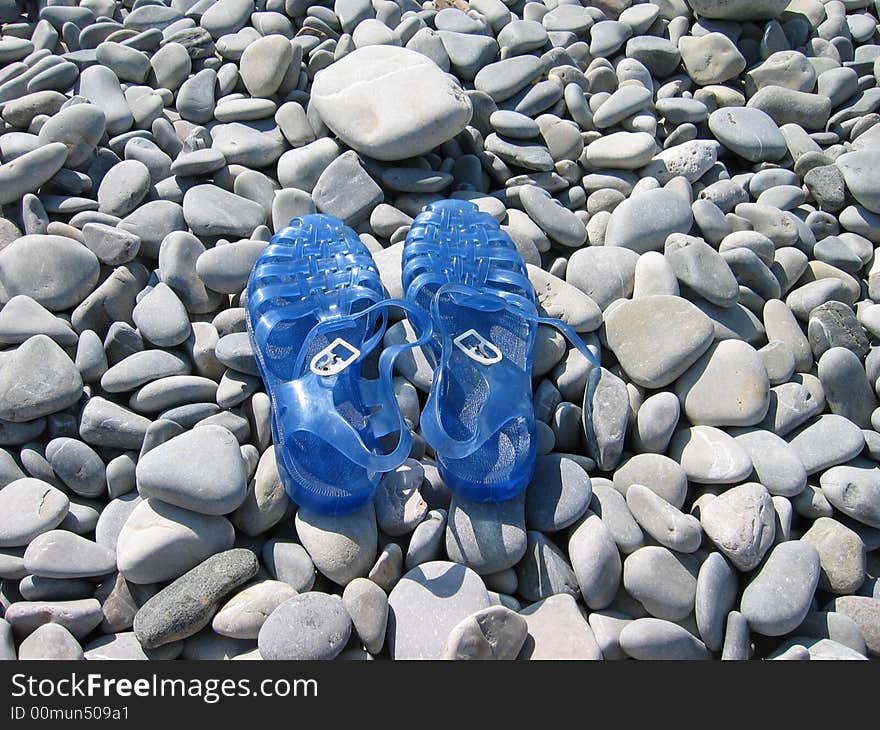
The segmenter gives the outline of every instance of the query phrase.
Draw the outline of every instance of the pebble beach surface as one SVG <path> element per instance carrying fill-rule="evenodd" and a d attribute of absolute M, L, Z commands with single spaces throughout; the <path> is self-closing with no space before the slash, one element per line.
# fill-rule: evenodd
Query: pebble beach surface
<path fill-rule="evenodd" d="M 428 0 L 0 0 L 0 659 L 865 659 L 880 656 L 880 261 L 880 2 L 869 0 Z M 416 437 L 407 463 L 384 477 L 373 502 L 345 517 L 326 517 L 291 505 L 280 482 L 271 437 L 269 405 L 246 332 L 242 294 L 252 266 L 273 233 L 296 215 L 320 212 L 345 220 L 372 251 L 390 295 L 401 296 L 400 257 L 408 226 L 425 204 L 446 197 L 472 200 L 507 230 L 526 262 L 544 312 L 569 321 L 603 362 L 601 374 L 552 330 L 539 329 L 533 368 L 539 454 L 534 479 L 524 494 L 501 504 L 476 504 L 449 494 L 417 426 L 433 373 L 420 353 L 399 359 L 396 396 Z M 406 321 L 388 329 L 386 346 L 413 336 Z"/>

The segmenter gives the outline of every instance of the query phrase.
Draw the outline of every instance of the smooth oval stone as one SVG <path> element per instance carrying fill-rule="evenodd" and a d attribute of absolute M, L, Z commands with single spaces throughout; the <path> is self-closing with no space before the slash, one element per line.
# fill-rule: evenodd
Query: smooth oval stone
<path fill-rule="evenodd" d="M 586 604 L 593 610 L 605 608 L 611 603 L 620 586 L 622 571 L 622 564 L 619 552 L 612 533 L 601 517 L 589 512 L 586 517 L 571 534 L 568 545 L 568 551 L 580 591 Z"/>
<path fill-rule="evenodd" d="M 672 437 L 668 452 L 670 457 L 679 462 L 684 469 L 689 480 L 705 484 L 732 484 L 743 480 L 752 472 L 752 463 L 746 451 L 728 434 L 715 427 L 696 425 L 681 430 Z"/>
<path fill-rule="evenodd" d="M 560 278 L 534 265 L 527 264 L 529 278 L 534 287 L 539 305 L 549 317 L 558 317 L 567 323 L 577 332 L 589 332 L 597 329 L 601 322 L 601 311 L 598 306 L 589 296 Z"/>
<path fill-rule="evenodd" d="M 80 435 L 85 442 L 91 445 L 127 449 L 140 449 L 147 429 L 150 424 L 150 420 L 104 398 L 94 397 L 88 399 L 82 411 L 80 419 Z"/>
<path fill-rule="evenodd" d="M 575 461 L 561 454 L 552 454 L 538 458 L 533 478 L 527 491 L 525 508 L 526 524 L 529 529 L 544 532 L 557 532 L 573 524 L 582 516 L 589 506 L 592 493 L 590 478 L 584 469 Z"/>
<path fill-rule="evenodd" d="M 327 660 L 335 658 L 346 645 L 352 629 L 351 620 L 339 597 L 319 592 L 311 592 L 290 599 L 275 609 L 260 629 L 258 643 L 260 654 L 266 660 Z"/>
<path fill-rule="evenodd" d="M 163 350 L 145 350 L 130 355 L 105 371 L 101 378 L 101 388 L 110 393 L 127 392 L 154 380 L 174 375 L 186 375 L 190 373 L 191 366 L 185 358 L 175 353 Z"/>
<path fill-rule="evenodd" d="M 0 298 L 4 302 L 15 295 L 27 295 L 52 312 L 67 309 L 78 305 L 92 290 L 98 281 L 100 265 L 94 254 L 80 242 L 63 236 L 35 234 L 22 236 L 0 250 Z"/>
<path fill-rule="evenodd" d="M 337 516 L 321 515 L 304 508 L 298 509 L 295 520 L 297 534 L 317 569 L 334 583 L 345 586 L 355 578 L 366 576 L 376 559 L 377 547 L 377 528 L 374 508 L 371 502 L 355 512 Z"/>
<path fill-rule="evenodd" d="M 866 376 L 862 361 L 855 353 L 844 347 L 832 347 L 820 356 L 818 367 L 818 375 L 824 391 L 829 409 L 833 413 L 844 417 L 863 428 L 869 428 L 871 421 L 871 413 L 877 405 L 873 390 Z"/>
<path fill-rule="evenodd" d="M 147 384 L 143 386 L 133 394 L 129 400 L 129 405 L 135 410 L 147 413 L 154 413 L 182 405 L 215 400 L 218 389 L 217 383 L 209 378 L 191 375 L 181 375 L 165 377 Z"/>
<path fill-rule="evenodd" d="M 542 533 L 530 530 L 527 534 L 527 543 L 524 557 L 516 564 L 517 591 L 525 600 L 536 601 L 555 594 L 577 595 L 578 583 L 575 574 L 564 553 Z"/>
<path fill-rule="evenodd" d="M 73 533 L 60 529 L 46 532 L 38 536 L 29 544 L 24 556 L 25 566 L 30 574 L 41 577 L 63 579 L 90 577 L 108 574 L 116 570 L 116 556 L 114 551 Z"/>
<path fill-rule="evenodd" d="M 627 655 L 635 659 L 650 660 L 706 660 L 712 658 L 705 645 L 685 628 L 673 622 L 654 618 L 639 618 L 624 626 L 619 637 L 620 646 Z"/>
<path fill-rule="evenodd" d="M 24 194 L 36 192 L 45 183 L 55 176 L 66 162 L 69 153 L 68 146 L 59 142 L 50 142 L 0 165 L 0 205 L 7 205 L 18 201 Z"/>
<path fill-rule="evenodd" d="M 0 343 L 7 345 L 17 345 L 37 334 L 43 334 L 50 337 L 63 347 L 71 347 L 77 344 L 77 336 L 68 323 L 62 319 L 54 316 L 30 297 L 25 295 L 17 295 L 9 300 L 0 311 Z"/>
<path fill-rule="evenodd" d="M 18 659 L 23 660 L 80 660 L 84 658 L 82 648 L 74 636 L 63 626 L 53 623 L 48 623 L 39 627 L 20 643 Z"/>
<path fill-rule="evenodd" d="M 212 627 L 215 632 L 221 635 L 239 639 L 256 639 L 262 626 L 274 610 L 283 603 L 296 596 L 297 592 L 289 585 L 281 581 L 265 580 L 250 585 L 235 595 L 221 607 L 212 620 Z"/>
<path fill-rule="evenodd" d="M 62 109 L 41 127 L 38 137 L 42 144 L 57 142 L 65 143 L 69 150 L 65 164 L 69 168 L 78 168 L 90 159 L 103 135 L 107 125 L 106 116 L 107 110 L 95 104 L 78 104 Z"/>
<path fill-rule="evenodd" d="M 217 236 L 228 235 L 243 237 L 249 237 L 254 229 L 265 221 L 266 211 L 259 204 L 213 185 L 205 184 L 190 188 L 183 197 L 183 216 L 195 235 Z"/>
<path fill-rule="evenodd" d="M 865 580 L 865 546 L 858 534 L 836 520 L 820 516 L 802 536 L 801 540 L 811 544 L 817 549 L 820 559 L 820 569 L 819 588 L 840 595 L 845 595 L 855 593 Z"/>
<path fill-rule="evenodd" d="M 150 649 L 192 636 L 209 623 L 223 597 L 256 575 L 260 567 L 256 555 L 249 550 L 239 548 L 218 553 L 204 560 L 150 598 L 138 609 L 133 621 L 133 632 L 144 649 Z"/>
<path fill-rule="evenodd" d="M 0 492 L 0 547 L 14 547 L 28 545 L 36 536 L 58 527 L 67 515 L 70 500 L 64 493 L 42 480 L 28 477 L 23 477 L 6 484 Z"/>
<path fill-rule="evenodd" d="M 64 409 L 77 403 L 83 392 L 83 382 L 78 369 L 60 346 L 47 336 L 42 334 L 31 337 L 6 356 L 0 371 L 0 419 L 16 423 L 31 421 Z"/>
<path fill-rule="evenodd" d="M 762 421 L 768 410 L 770 385 L 766 369 L 756 350 L 748 344 L 737 340 L 725 340 L 715 344 L 692 365 L 677 381 L 675 391 L 681 401 L 684 413 L 692 424 L 716 426 L 747 426 L 756 424 Z"/>
<path fill-rule="evenodd" d="M 94 65 L 83 69 L 80 74 L 79 83 L 79 94 L 89 100 L 96 110 L 103 113 L 107 132 L 113 136 L 130 130 L 134 120 L 129 105 L 125 98 L 118 78 L 112 70 L 102 65 Z M 78 109 L 87 105 L 76 105 L 69 108 L 70 112 L 76 110 L 78 115 L 86 114 Z M 91 146 L 92 150 L 103 132 L 103 128 Z M 88 127 L 82 127 L 77 134 L 83 134 Z M 69 128 L 73 131 L 78 123 L 77 122 Z M 89 137 L 95 137 L 92 132 Z"/>
<path fill-rule="evenodd" d="M 525 494 L 512 499 L 494 503 L 479 503 L 455 497 L 449 507 L 446 536 L 446 551 L 455 562 L 462 563 L 480 574 L 495 573 L 515 565 L 524 555 L 527 541 L 524 520 Z"/>
<path fill-rule="evenodd" d="M 640 528 L 627 507 L 624 496 L 610 485 L 603 482 L 608 480 L 597 480 L 594 484 L 593 496 L 590 507 L 592 512 L 598 515 L 607 528 L 619 551 L 625 554 L 630 554 L 644 545 L 644 536 Z"/>
<path fill-rule="evenodd" d="M 639 258 L 637 253 L 627 248 L 617 248 L 606 246 L 588 246 L 575 251 L 570 258 L 566 271 L 566 282 L 590 297 L 602 310 L 618 298 L 630 296 L 633 292 L 635 269 Z"/>
<path fill-rule="evenodd" d="M 145 339 L 160 347 L 172 347 L 182 343 L 190 336 L 191 328 L 185 307 L 176 294 L 167 284 L 161 282 L 154 287 L 137 303 L 132 312 L 132 319 Z"/>
<path fill-rule="evenodd" d="M 431 561 L 418 566 L 405 574 L 390 593 L 387 640 L 392 659 L 429 659 L 443 656 L 448 637 L 458 623 L 475 612 L 489 607 L 490 599 L 483 582 L 478 575 L 465 566 L 444 561 Z M 434 617 L 430 624 L 423 621 L 426 614 Z"/>
<path fill-rule="evenodd" d="M 270 576 L 289 585 L 301 594 L 311 590 L 315 582 L 315 567 L 309 555 L 301 545 L 290 540 L 275 538 L 270 538 L 264 545 L 261 553 L 263 561 Z"/>
<path fill-rule="evenodd" d="M 880 213 L 880 186 L 877 182 L 874 172 L 880 162 L 880 149 L 863 149 L 841 155 L 834 161 L 843 174 L 847 188 L 854 198 L 868 210 L 875 213 Z"/>
<path fill-rule="evenodd" d="M 725 257 L 719 254 L 702 239 L 677 233 L 673 233 L 667 237 L 664 247 L 664 256 L 681 284 L 685 286 L 706 300 L 720 307 L 730 307 L 736 304 L 739 297 L 738 282 Z"/>
<path fill-rule="evenodd" d="M 563 245 L 575 248 L 583 245 L 586 239 L 586 230 L 583 224 L 572 212 L 557 202 L 545 191 L 533 185 L 526 185 L 519 189 L 520 199 L 527 214 L 551 239 Z"/>
<path fill-rule="evenodd" d="M 757 479 L 771 494 L 789 497 L 795 496 L 803 490 L 806 484 L 807 476 L 806 471 L 798 455 L 786 441 L 773 432 L 759 429 L 737 429 L 730 431 L 737 443 L 745 449 L 752 461 Z"/>
<path fill-rule="evenodd" d="M 66 601 L 19 601 L 9 606 L 5 612 L 5 618 L 17 634 L 27 636 L 43 625 L 51 623 L 57 624 L 65 628 L 76 638 L 80 640 L 87 636 L 101 623 L 103 616 L 100 602 L 93 598 Z"/>
<path fill-rule="evenodd" d="M 528 634 L 518 658 L 523 660 L 564 659 L 599 660 L 603 657 L 594 634 L 574 598 L 566 593 L 552 596 L 535 603 L 520 611 L 528 626 Z"/>
<path fill-rule="evenodd" d="M 651 453 L 662 454 L 666 449 L 680 417 L 680 403 L 677 397 L 671 392 L 661 392 L 651 396 L 643 402 L 637 413 L 632 434 L 634 446 L 640 453 Z"/>
<path fill-rule="evenodd" d="M 653 136 L 644 132 L 630 132 L 622 131 L 609 134 L 599 138 L 589 144 L 586 149 L 586 160 L 594 169 L 611 169 L 634 170 L 641 168 L 650 162 L 657 150 Z"/>
<path fill-rule="evenodd" d="M 275 457 L 274 446 L 270 445 L 260 457 L 254 478 L 248 486 L 244 500 L 233 515 L 231 519 L 237 530 L 252 536 L 259 535 L 280 521 L 286 513 L 289 506 L 289 502 L 280 477 Z"/>
<path fill-rule="evenodd" d="M 132 211 L 146 196 L 151 184 L 149 169 L 141 162 L 132 159 L 120 162 L 112 167 L 103 178 L 97 192 L 100 212 L 122 217 Z"/>
<path fill-rule="evenodd" d="M 635 383 L 650 388 L 659 388 L 670 384 L 686 371 L 710 345 L 714 336 L 714 329 L 709 319 L 692 304 L 681 298 L 665 295 L 656 295 L 623 302 L 607 315 L 605 325 L 608 346 L 615 354 L 622 368 Z"/>
<path fill-rule="evenodd" d="M 741 610 L 753 631 L 768 636 L 780 636 L 790 632 L 800 624 L 807 614 L 819 579 L 820 569 L 819 554 L 815 547 L 801 540 L 782 542 L 774 548 L 743 593 L 741 601 Z"/>
<path fill-rule="evenodd" d="M 476 613 L 458 624 L 451 632 L 447 641 L 445 659 L 486 659 L 511 660 L 516 658 L 527 636 L 528 626 L 525 619 L 505 606 L 493 606 Z"/>
<path fill-rule="evenodd" d="M 270 97 L 277 91 L 294 57 L 292 44 L 282 35 L 268 35 L 246 46 L 240 61 L 240 72 L 242 81 L 250 94 L 255 97 Z"/>
<path fill-rule="evenodd" d="M 246 286 L 248 277 L 253 266 L 266 244 L 260 241 L 243 240 L 208 249 L 200 255 L 196 263 L 196 272 L 205 285 L 214 291 L 230 294 L 237 294 Z"/>
<path fill-rule="evenodd" d="M 642 604 L 652 616 L 673 621 L 684 619 L 694 608 L 698 563 L 690 556 L 676 554 L 664 547 L 656 546 L 645 546 L 628 555 L 623 566 L 623 584 L 628 593 Z"/>
<path fill-rule="evenodd" d="M 212 555 L 231 548 L 234 538 L 234 528 L 224 517 L 203 515 L 152 499 L 147 499 L 137 505 L 123 526 L 117 541 L 117 560 L 118 568 L 128 581 L 135 583 L 157 583 L 177 578 Z"/>
<path fill-rule="evenodd" d="M 615 90 L 595 111 L 593 115 L 593 122 L 597 129 L 610 128 L 649 105 L 651 101 L 651 92 L 645 87 L 638 85 L 628 85 Z"/>
<path fill-rule="evenodd" d="M 880 470 L 875 462 L 860 458 L 849 463 L 831 467 L 820 476 L 822 492 L 831 504 L 840 511 L 863 524 L 880 529 Z"/>
<path fill-rule="evenodd" d="M 695 618 L 700 635 L 707 647 L 713 651 L 721 650 L 725 636 L 725 623 L 737 597 L 738 585 L 736 573 L 719 553 L 712 552 L 708 555 L 701 566 L 697 578 L 695 601 Z"/>
<path fill-rule="evenodd" d="M 175 437 L 152 449 L 139 460 L 136 473 L 138 490 L 143 497 L 152 497 L 177 506 L 203 514 L 220 515 L 232 512 L 243 502 L 246 492 L 246 480 L 245 465 L 236 439 L 228 430 L 220 426 L 206 425 Z"/>
<path fill-rule="evenodd" d="M 477 89 L 486 93 L 496 102 L 504 101 L 512 97 L 538 77 L 543 69 L 541 62 L 537 57 L 525 55 L 502 60 L 485 66 L 478 71 L 474 79 L 474 85 Z"/>
<path fill-rule="evenodd" d="M 775 511 L 769 493 L 762 485 L 754 483 L 747 483 L 727 490 L 700 508 L 700 521 L 707 535 L 736 568 L 744 572 L 753 570 L 772 546 L 775 538 Z"/>
<path fill-rule="evenodd" d="M 648 190 L 633 195 L 616 207 L 612 213 L 605 234 L 605 245 L 625 247 L 640 253 L 662 250 L 668 236 L 673 233 L 688 233 L 693 223 L 693 215 L 690 204 L 673 190 L 661 188 L 653 190 Z"/>
<path fill-rule="evenodd" d="M 354 51 L 317 75 L 311 97 L 322 120 L 341 139 L 355 149 L 377 159 L 386 160 L 404 159 L 422 154 L 458 134 L 470 120 L 472 113 L 471 103 L 459 87 L 443 74 L 423 55 L 407 49 L 389 46 L 368 46 Z M 363 124 L 364 119 L 370 120 L 371 124 Z"/>
<path fill-rule="evenodd" d="M 803 426 L 787 439 L 800 458 L 808 474 L 819 472 L 852 459 L 864 449 L 864 436 L 858 426 L 844 417 L 833 414 L 824 414 Z"/>
<path fill-rule="evenodd" d="M 702 531 L 699 520 L 692 516 L 684 514 L 651 490 L 639 484 L 631 484 L 626 493 L 626 500 L 632 514 L 644 531 L 664 546 L 681 553 L 693 553 L 699 548 L 702 540 Z"/>
<path fill-rule="evenodd" d="M 85 497 L 97 497 L 103 495 L 106 489 L 105 474 L 105 467 L 99 455 L 85 443 L 74 438 L 60 437 L 49 442 L 45 449 L 46 458 L 56 475 L 75 493 Z"/>

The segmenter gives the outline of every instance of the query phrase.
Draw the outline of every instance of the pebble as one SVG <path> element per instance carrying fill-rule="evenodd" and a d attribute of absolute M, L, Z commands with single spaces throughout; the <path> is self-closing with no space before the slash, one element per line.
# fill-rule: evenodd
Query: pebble
<path fill-rule="evenodd" d="M 819 479 L 823 494 L 834 507 L 861 523 L 876 528 L 880 528 L 880 511 L 877 496 L 880 492 L 880 470 L 873 461 L 861 458 L 829 468 L 822 473 Z"/>
<path fill-rule="evenodd" d="M 592 495 L 592 485 L 588 474 L 576 461 L 564 455 L 556 454 L 538 457 L 533 479 L 526 493 L 525 514 L 526 525 L 529 529 L 544 532 L 557 532 L 574 524 L 588 509 Z"/>
<path fill-rule="evenodd" d="M 677 554 L 664 547 L 651 545 L 640 548 L 627 556 L 623 564 L 623 584 L 629 594 L 643 605 L 652 616 L 673 621 L 680 621 L 693 611 L 696 591 L 698 564 L 691 556 Z"/>
<path fill-rule="evenodd" d="M 692 365 L 676 382 L 676 392 L 681 402 L 683 412 L 690 422 L 696 425 L 723 426 L 751 426 L 763 421 L 769 407 L 769 394 L 770 384 L 766 369 L 756 350 L 748 344 L 737 340 L 725 340 L 715 344 Z"/>
<path fill-rule="evenodd" d="M 695 620 L 701 637 L 709 650 L 719 652 L 725 643 L 725 626 L 729 621 L 729 613 L 734 606 L 737 596 L 738 586 L 736 573 L 720 553 L 713 552 L 708 555 L 701 565 L 697 578 L 695 601 Z"/>
<path fill-rule="evenodd" d="M 296 529 L 299 538 L 318 570 L 330 580 L 344 587 L 355 578 L 366 576 L 375 561 L 377 552 L 377 528 L 373 503 L 368 503 L 355 512 L 337 516 L 321 515 L 304 508 L 297 510 L 295 521 Z"/>
<path fill-rule="evenodd" d="M 79 242 L 63 236 L 36 234 L 23 236 L 0 250 L 0 298 L 4 303 L 16 295 L 27 295 L 52 312 L 72 308 L 91 292 L 98 280 L 99 264 L 94 254 Z"/>
<path fill-rule="evenodd" d="M 0 548 L 26 546 L 39 535 L 58 527 L 68 514 L 69 499 L 63 492 L 42 480 L 29 477 L 23 477 L 9 482 L 0 491 Z"/>
<path fill-rule="evenodd" d="M 562 551 L 542 533 L 530 530 L 527 534 L 527 543 L 524 556 L 516 565 L 518 591 L 526 600 L 535 601 L 545 598 L 550 595 L 566 593 L 572 595 L 578 595 L 578 582 L 572 567 Z"/>
<path fill-rule="evenodd" d="M 820 563 L 819 587 L 825 590 L 840 595 L 846 595 L 856 593 L 865 579 L 865 545 L 855 532 L 834 519 L 823 517 L 819 517 L 801 537 L 803 541 L 813 545 L 819 553 Z"/>
<path fill-rule="evenodd" d="M 142 647 L 150 649 L 192 636 L 209 623 L 217 609 L 217 604 L 227 594 L 256 575 L 259 566 L 256 556 L 251 551 L 244 549 L 234 549 L 218 553 L 206 559 L 165 587 L 141 606 L 134 618 L 133 630 Z"/>
<path fill-rule="evenodd" d="M 312 98 L 323 121 L 341 139 L 356 150 L 380 160 L 397 160 L 415 156 L 433 148 L 456 135 L 470 119 L 472 112 L 471 103 L 459 87 L 436 69 L 424 56 L 407 49 L 390 46 L 368 46 L 352 52 L 317 76 L 312 92 Z M 370 125 L 352 124 L 351 119 L 371 119 Z M 363 78 L 371 79 L 370 83 L 362 83 Z"/>
<path fill-rule="evenodd" d="M 800 624 L 806 616 L 819 579 L 820 571 L 820 558 L 815 546 L 801 540 L 795 540 L 781 543 L 772 549 L 768 557 L 744 591 L 741 600 L 741 610 L 753 631 L 768 636 L 780 636 L 790 632 Z"/>
<path fill-rule="evenodd" d="M 690 204 L 672 190 L 661 188 L 638 193 L 629 198 L 616 207 L 612 213 L 605 232 L 605 245 L 628 248 L 640 253 L 662 250 L 668 236 L 674 233 L 688 233 L 693 223 L 693 215 Z"/>
<path fill-rule="evenodd" d="M 32 540 L 25 551 L 24 558 L 25 567 L 30 574 L 38 577 L 64 579 L 100 576 L 113 572 L 116 567 L 116 557 L 114 551 L 66 530 L 56 529 L 43 533 Z"/>
<path fill-rule="evenodd" d="M 138 492 L 142 497 L 159 499 L 167 503 L 205 515 L 222 515 L 232 512 L 243 503 L 246 493 L 246 473 L 238 442 L 229 431 L 221 426 L 205 425 L 172 438 L 152 449 L 138 460 L 136 475 Z"/>
<path fill-rule="evenodd" d="M 20 643 L 18 657 L 21 660 L 84 660 L 83 650 L 76 638 L 65 628 L 59 624 L 49 623 L 40 626 Z"/>
<path fill-rule="evenodd" d="M 388 647 L 393 659 L 434 659 L 443 657 L 449 636 L 458 623 L 478 611 L 489 607 L 490 601 L 485 586 L 479 576 L 470 569 L 460 564 L 443 561 L 431 561 L 418 566 L 406 572 L 388 596 L 389 610 L 387 636 Z M 434 619 L 426 625 L 423 618 L 430 614 Z"/>
<path fill-rule="evenodd" d="M 838 612 L 850 617 L 856 624 L 861 631 L 865 642 L 867 653 L 873 657 L 880 655 L 880 633 L 878 629 L 877 619 L 880 614 L 880 600 L 863 596 L 844 596 L 835 598 L 823 610 Z"/>
<path fill-rule="evenodd" d="M 702 532 L 699 520 L 691 515 L 685 515 L 650 489 L 638 484 L 632 484 L 628 489 L 626 495 L 627 506 L 643 530 L 664 546 L 681 553 L 693 553 L 699 548 L 702 540 Z"/>
<path fill-rule="evenodd" d="M 711 344 L 714 334 L 714 329 L 709 319 L 690 303 L 680 298 L 667 295 L 655 295 L 624 302 L 608 313 L 605 324 L 608 346 L 615 354 L 622 368 L 634 382 L 648 388 L 660 388 L 670 384 L 683 374 Z"/>
<path fill-rule="evenodd" d="M 297 595 L 297 591 L 286 583 L 278 581 L 264 580 L 248 586 L 228 600 L 214 616 L 211 624 L 214 631 L 223 636 L 238 639 L 256 639 L 263 624 L 277 607 Z"/>
<path fill-rule="evenodd" d="M 464 660 L 511 660 L 516 659 L 528 634 L 528 624 L 524 618 L 508 608 L 501 606 L 492 606 L 476 613 L 460 622 L 450 633 L 446 646 L 445 659 Z"/>
<path fill-rule="evenodd" d="M 354 629 L 367 652 L 371 654 L 379 654 L 385 642 L 388 614 L 388 599 L 383 589 L 375 583 L 366 578 L 357 578 L 346 586 L 342 596 L 343 605 L 351 618 Z"/>
<path fill-rule="evenodd" d="M 824 414 L 812 420 L 792 434 L 787 440 L 797 453 L 808 474 L 824 471 L 830 467 L 846 462 L 858 455 L 864 447 L 864 437 L 858 426 L 841 416 L 833 414 Z"/>
<path fill-rule="evenodd" d="M 590 511 L 571 534 L 568 545 L 568 550 L 571 557 L 572 565 L 580 592 L 587 606 L 594 610 L 606 608 L 613 600 L 621 584 L 622 564 L 612 530 L 606 523 L 606 518 L 604 510 L 601 518 Z"/>
<path fill-rule="evenodd" d="M 713 426 L 697 425 L 678 431 L 671 440 L 668 453 L 672 458 L 680 463 L 690 481 L 706 484 L 734 484 L 743 480 L 751 473 L 753 466 L 747 452 L 729 434 Z"/>
<path fill-rule="evenodd" d="M 619 641 L 622 649 L 630 658 L 646 660 L 710 660 L 711 656 L 704 643 L 695 637 L 686 629 L 673 622 L 656 618 L 639 618 L 627 624 L 620 632 Z"/>
<path fill-rule="evenodd" d="M 135 583 L 157 583 L 177 578 L 212 555 L 231 548 L 234 540 L 234 528 L 224 517 L 200 514 L 152 499 L 146 499 L 138 504 L 131 513 L 119 533 L 116 546 L 118 568 L 128 581 Z"/>
<path fill-rule="evenodd" d="M 769 492 L 759 483 L 746 483 L 727 490 L 700 508 L 700 522 L 707 535 L 715 545 L 733 564 L 739 570 L 745 572 L 754 570 L 775 542 L 775 512 Z"/>
<path fill-rule="evenodd" d="M 602 654 L 592 629 L 572 596 L 565 594 L 551 596 L 536 602 L 519 612 L 527 623 L 528 633 L 518 658 L 528 660 L 602 660 Z"/>
<path fill-rule="evenodd" d="M 448 510 L 446 537 L 446 551 L 452 561 L 465 565 L 479 574 L 495 573 L 516 565 L 527 551 L 527 536 L 525 528 L 525 494 L 512 499 L 500 502 L 478 503 L 454 496 Z"/>
<path fill-rule="evenodd" d="M 66 601 L 19 601 L 12 604 L 7 608 L 4 618 L 12 627 L 16 634 L 26 636 L 32 633 L 41 626 L 47 624 L 58 624 L 67 630 L 78 640 L 84 639 L 100 624 L 103 616 L 100 603 L 94 598 Z"/>
<path fill-rule="evenodd" d="M 42 333 L 31 337 L 8 354 L 0 371 L 0 419 L 17 423 L 34 420 L 57 412 L 77 403 L 82 396 L 83 386 L 81 375 L 72 361 L 56 342 Z"/>

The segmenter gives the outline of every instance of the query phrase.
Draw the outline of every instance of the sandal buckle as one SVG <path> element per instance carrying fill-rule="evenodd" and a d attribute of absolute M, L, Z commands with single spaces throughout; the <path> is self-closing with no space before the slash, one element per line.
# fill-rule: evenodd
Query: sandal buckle
<path fill-rule="evenodd" d="M 317 375 L 327 377 L 339 374 L 361 356 L 360 350 L 341 338 L 336 338 L 332 343 L 317 353 L 310 361 L 310 371 Z M 348 354 L 340 354 L 339 349 Z"/>
<path fill-rule="evenodd" d="M 478 363 L 484 365 L 494 365 L 501 361 L 503 356 L 499 348 L 474 329 L 471 329 L 456 337 L 453 341 L 456 347 L 468 357 Z"/>

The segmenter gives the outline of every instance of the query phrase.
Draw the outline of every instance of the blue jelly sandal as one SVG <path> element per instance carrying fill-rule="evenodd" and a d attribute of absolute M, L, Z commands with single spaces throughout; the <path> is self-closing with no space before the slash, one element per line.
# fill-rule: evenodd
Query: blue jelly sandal
<path fill-rule="evenodd" d="M 405 349 L 427 343 L 431 335 L 430 317 L 402 300 L 387 299 L 370 252 L 353 231 L 336 218 L 324 215 L 307 215 L 295 219 L 273 237 L 256 262 L 247 286 L 247 325 L 255 356 L 272 405 L 272 430 L 280 476 L 290 497 L 298 504 L 327 515 L 354 511 L 371 498 L 382 474 L 400 466 L 411 451 L 411 433 L 398 407 L 392 384 L 394 359 Z M 405 309 L 420 336 L 415 342 L 384 348 L 377 362 L 370 357 L 381 343 L 387 324 L 389 307 Z M 396 438 L 389 452 L 383 445 Z M 377 377 L 368 377 L 372 365 Z"/>
<path fill-rule="evenodd" d="M 557 327 L 598 369 L 599 362 L 569 325 L 559 320 L 539 317 L 534 288 L 529 280 L 525 264 L 511 239 L 490 215 L 480 212 L 474 204 L 463 200 L 445 200 L 430 204 L 413 222 L 404 246 L 402 279 L 408 303 L 431 314 L 434 332 L 426 352 L 435 370 L 431 391 L 420 421 L 422 433 L 435 452 L 440 475 L 451 490 L 467 499 L 483 502 L 507 500 L 522 491 L 532 479 L 536 459 L 536 439 L 531 376 L 535 338 L 539 323 Z"/>

